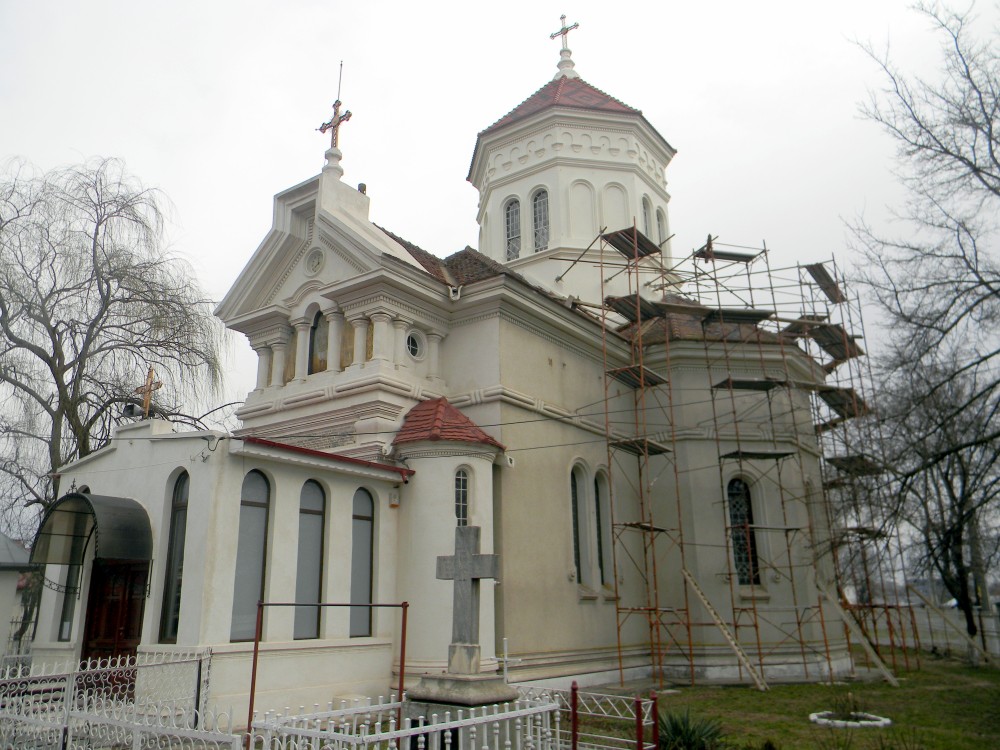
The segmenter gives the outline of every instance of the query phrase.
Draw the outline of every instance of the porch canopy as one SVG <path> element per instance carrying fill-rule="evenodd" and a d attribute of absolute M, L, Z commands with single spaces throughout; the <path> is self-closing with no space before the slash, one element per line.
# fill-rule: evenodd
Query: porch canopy
<path fill-rule="evenodd" d="M 94 537 L 94 557 L 98 559 L 152 560 L 152 537 L 148 515 L 143 507 L 133 499 L 72 492 L 57 500 L 45 513 L 31 549 L 31 562 L 39 564 L 77 565 L 82 564 L 89 539 Z"/>

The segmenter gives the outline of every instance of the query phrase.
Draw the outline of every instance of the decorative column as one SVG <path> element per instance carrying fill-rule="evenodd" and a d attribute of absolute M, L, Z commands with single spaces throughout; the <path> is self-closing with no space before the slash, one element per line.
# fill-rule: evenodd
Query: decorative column
<path fill-rule="evenodd" d="M 296 341 L 294 380 L 295 382 L 305 381 L 308 373 L 308 363 L 310 343 L 311 324 L 305 319 L 294 322 L 294 326 L 296 333 L 295 341 Z"/>
<path fill-rule="evenodd" d="M 391 318 L 389 314 L 381 312 L 370 314 L 370 318 L 373 326 L 373 349 L 372 360 L 390 360 L 390 324 Z"/>
<path fill-rule="evenodd" d="M 406 350 L 405 346 L 406 340 L 406 334 L 409 327 L 409 322 L 401 318 L 396 318 L 392 324 L 395 330 L 394 343 L 393 359 L 397 367 L 402 366 L 406 361 Z"/>
<path fill-rule="evenodd" d="M 439 361 L 440 343 L 444 337 L 440 333 L 427 332 L 428 349 L 427 356 L 428 369 L 427 378 L 440 378 L 439 365 Z"/>
<path fill-rule="evenodd" d="M 352 367 L 358 367 L 362 366 L 365 360 L 367 345 L 367 334 L 369 323 L 367 317 L 358 317 L 349 321 L 354 328 L 354 346 Z"/>
<path fill-rule="evenodd" d="M 284 385 L 284 374 L 286 358 L 287 341 L 279 341 L 272 343 L 271 348 L 273 352 L 271 374 L 271 386 L 280 386 Z"/>
<path fill-rule="evenodd" d="M 338 311 L 335 311 L 324 314 L 328 322 L 327 371 L 341 371 L 341 366 L 342 343 L 343 329 L 345 319 L 343 313 Z"/>
<path fill-rule="evenodd" d="M 272 350 L 270 346 L 266 345 L 253 348 L 258 357 L 255 390 L 259 391 L 264 389 L 268 386 L 272 362 Z"/>

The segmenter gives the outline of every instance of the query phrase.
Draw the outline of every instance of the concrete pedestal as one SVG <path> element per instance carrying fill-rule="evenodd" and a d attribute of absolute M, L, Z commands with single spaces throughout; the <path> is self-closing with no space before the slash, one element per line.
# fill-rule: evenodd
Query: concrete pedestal
<path fill-rule="evenodd" d="M 419 683 L 407 692 L 407 697 L 410 702 L 417 703 L 466 706 L 480 706 L 513 701 L 518 697 L 517 691 L 504 682 L 500 676 L 487 674 L 479 675 L 467 675 L 447 673 L 423 675 Z"/>

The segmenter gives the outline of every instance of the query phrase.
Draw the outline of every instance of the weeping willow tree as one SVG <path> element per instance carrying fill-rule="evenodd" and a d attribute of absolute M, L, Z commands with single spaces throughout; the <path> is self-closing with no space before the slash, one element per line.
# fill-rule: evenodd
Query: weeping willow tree
<path fill-rule="evenodd" d="M 8 524 L 33 506 L 47 507 L 60 493 L 58 467 L 107 445 L 126 405 L 142 401 L 135 391 L 151 366 L 165 386 L 155 394 L 157 415 L 190 423 L 198 420 L 185 415 L 201 406 L 220 389 L 222 330 L 188 266 L 166 252 L 164 244 L 164 198 L 157 191 L 144 188 L 117 160 L 106 159 L 41 174 L 21 163 L 12 163 L 0 179 L 0 475 Z"/>

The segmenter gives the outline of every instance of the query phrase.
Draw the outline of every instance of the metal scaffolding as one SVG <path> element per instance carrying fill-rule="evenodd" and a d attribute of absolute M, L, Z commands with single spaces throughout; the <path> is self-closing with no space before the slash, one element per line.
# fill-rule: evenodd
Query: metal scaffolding
<path fill-rule="evenodd" d="M 662 684 L 669 680 L 697 681 L 697 660 L 731 650 L 741 679 L 766 690 L 770 670 L 798 658 L 804 679 L 833 679 L 837 669 L 832 640 L 864 648 L 868 665 L 895 682 L 884 660 L 907 669 L 917 632 L 906 592 L 898 528 L 888 520 L 880 482 L 872 481 L 883 465 L 870 447 L 879 445 L 866 391 L 872 381 L 864 353 L 860 302 L 849 296 L 833 262 L 773 269 L 767 248 L 727 247 L 713 238 L 678 263 L 665 263 L 661 249 L 634 226 L 600 234 L 601 315 L 605 369 L 605 423 L 612 506 L 619 663 L 623 665 L 625 627 L 637 617 L 645 621 L 654 675 Z M 702 505 L 718 507 L 720 535 L 684 533 L 692 522 L 693 487 L 704 493 L 708 472 L 716 477 L 711 500 L 699 496 Z M 754 511 L 748 478 L 767 496 L 767 512 Z M 713 466 L 692 464 L 692 456 L 706 456 L 705 445 L 714 446 Z M 690 367 L 694 350 L 701 350 L 697 383 Z M 779 601 L 768 593 L 768 585 L 783 590 Z M 700 440 L 701 453 L 689 447 Z"/>

